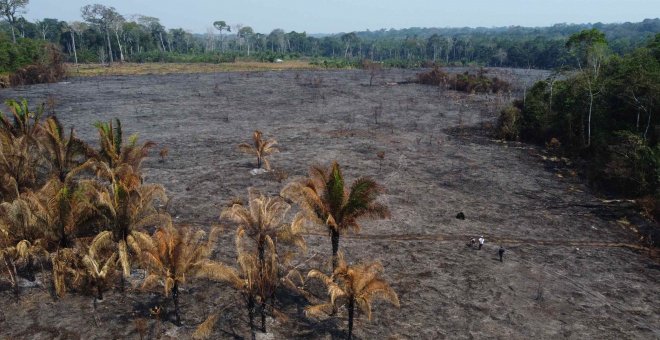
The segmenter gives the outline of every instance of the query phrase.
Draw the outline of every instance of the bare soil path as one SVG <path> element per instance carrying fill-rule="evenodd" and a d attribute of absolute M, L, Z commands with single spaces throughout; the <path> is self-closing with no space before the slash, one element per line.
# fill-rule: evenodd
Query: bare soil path
<path fill-rule="evenodd" d="M 391 207 L 392 219 L 363 223 L 361 234 L 342 236 L 340 246 L 350 261 L 380 260 L 385 267 L 385 275 L 399 295 L 401 309 L 376 302 L 372 322 L 360 315 L 355 327 L 355 337 L 363 339 L 559 339 L 660 339 L 660 268 L 636 242 L 636 235 L 629 230 L 637 219 L 615 203 L 605 204 L 569 172 L 551 162 L 543 161 L 537 148 L 522 144 L 498 142 L 486 133 L 509 96 L 471 95 L 417 85 L 385 85 L 412 77 L 415 71 L 389 70 L 376 79 L 376 86 L 368 86 L 369 75 L 362 71 L 299 71 L 95 77 L 71 80 L 67 83 L 0 90 L 0 99 L 26 97 L 33 102 L 55 99 L 55 110 L 65 125 L 74 125 L 79 136 L 96 145 L 95 121 L 120 117 L 127 135 L 134 132 L 160 145 L 145 164 L 146 181 L 163 183 L 172 199 L 169 210 L 177 222 L 207 227 L 219 223 L 219 210 L 234 197 L 245 197 L 250 186 L 275 196 L 287 181 L 305 175 L 310 164 L 338 160 L 348 181 L 367 174 L 388 188 L 382 200 Z M 55 302 L 44 287 L 26 288 L 18 303 L 7 289 L 0 289 L 0 338 L 39 339 L 139 339 L 136 320 L 146 320 L 150 337 L 189 338 L 195 326 L 213 312 L 221 311 L 214 338 L 248 338 L 247 314 L 238 295 L 222 285 L 199 281 L 184 286 L 181 295 L 184 326 L 178 328 L 167 322 L 161 324 L 149 317 L 148 309 L 161 302 L 158 294 L 131 289 L 126 295 L 114 291 L 95 309 L 89 296 L 74 294 Z M 269 333 L 262 338 L 340 338 L 346 335 L 345 311 L 340 311 L 341 318 L 314 320 L 303 316 L 304 299 L 282 291 L 277 304 L 288 320 L 269 320 Z M 279 174 L 249 175 L 255 161 L 238 152 L 236 145 L 249 139 L 254 128 L 279 141 L 281 152 L 270 159 Z M 323 229 L 311 228 L 307 237 L 309 251 L 295 262 L 302 271 L 326 266 L 331 242 Z M 494 70 L 490 73 L 527 85 L 545 73 L 535 71 Z M 234 260 L 233 233 L 227 226 L 216 257 L 231 264 Z M 465 246 L 471 237 L 485 235 L 486 247 L 480 251 Z M 155 155 L 160 147 L 169 147 L 169 157 L 161 163 Z M 507 250 L 503 264 L 498 261 L 497 248 L 502 243 Z M 319 297 L 324 291 L 312 282 L 305 287 Z M 461 211 L 467 219 L 454 218 Z"/>

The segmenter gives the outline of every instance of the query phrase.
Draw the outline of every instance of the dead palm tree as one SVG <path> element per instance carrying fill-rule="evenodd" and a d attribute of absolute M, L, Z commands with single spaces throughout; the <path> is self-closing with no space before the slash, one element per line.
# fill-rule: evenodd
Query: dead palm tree
<path fill-rule="evenodd" d="M 302 235 L 304 220 L 301 215 L 296 215 L 290 224 L 285 223 L 286 216 L 291 206 L 279 197 L 266 197 L 257 190 L 250 188 L 248 191 L 248 206 L 241 203 L 234 203 L 228 208 L 222 211 L 221 217 L 230 219 L 237 224 L 237 234 L 241 236 L 246 236 L 253 241 L 256 246 L 260 263 L 264 263 L 266 246 L 267 242 L 271 242 L 277 246 L 278 241 L 295 245 L 305 250 L 305 242 Z"/>
<path fill-rule="evenodd" d="M 204 241 L 206 234 L 203 230 L 193 230 L 189 228 L 182 230 L 167 226 L 158 228 L 153 235 L 153 242 L 154 246 L 143 251 L 143 259 L 149 271 L 149 275 L 145 279 L 142 287 L 147 288 L 154 285 L 158 282 L 162 282 L 164 289 L 165 296 L 171 296 L 175 307 L 175 323 L 180 326 L 179 301 L 179 287 L 186 282 L 186 277 L 205 276 L 209 269 L 213 268 L 210 257 L 215 247 L 219 229 L 214 227 L 209 235 L 208 239 Z"/>
<path fill-rule="evenodd" d="M 4 234 L 10 244 L 16 244 L 21 241 L 25 240 L 33 243 L 46 239 L 45 230 L 38 225 L 37 218 L 33 212 L 28 201 L 23 194 L 23 197 L 20 197 L 10 202 L 4 202 L 0 204 L 0 233 Z"/>
<path fill-rule="evenodd" d="M 345 186 L 344 181 L 339 165 L 335 160 L 328 170 L 320 166 L 311 166 L 309 178 L 289 184 L 282 190 L 281 195 L 297 203 L 311 221 L 327 227 L 331 237 L 332 247 L 333 269 L 336 269 L 340 235 L 351 229 L 356 232 L 360 231 L 359 218 L 386 218 L 390 216 L 389 209 L 384 205 L 376 201 L 379 195 L 383 192 L 383 188 L 370 178 L 363 177 L 356 179 L 348 190 Z"/>
<path fill-rule="evenodd" d="M 56 116 L 49 116 L 43 124 L 39 134 L 39 145 L 46 155 L 45 159 L 50 165 L 51 177 L 39 191 L 28 195 L 31 206 L 41 225 L 51 232 L 51 237 L 62 247 L 67 247 L 71 245 L 71 238 L 77 226 L 85 224 L 95 217 L 94 210 L 86 194 L 88 181 L 78 182 L 77 175 L 83 171 L 92 168 L 94 162 L 86 158 L 92 151 L 82 140 L 76 138 L 72 128 L 68 138 Z"/>
<path fill-rule="evenodd" d="M 98 188 L 94 203 L 100 214 L 106 221 L 104 231 L 100 232 L 92 241 L 90 248 L 97 253 L 103 250 L 111 249 L 118 254 L 120 265 L 123 273 L 122 282 L 130 276 L 130 257 L 140 255 L 144 249 L 152 248 L 152 241 L 149 235 L 142 231 L 147 226 L 171 226 L 171 219 L 169 214 L 157 210 L 154 206 L 155 199 L 165 203 L 167 199 L 163 186 L 152 184 L 132 187 L 132 183 L 128 185 L 120 180 L 115 180 L 107 187 Z"/>
<path fill-rule="evenodd" d="M 74 238 L 78 236 L 93 236 L 82 234 L 86 231 L 90 233 L 90 230 L 84 230 L 83 227 L 89 229 L 101 223 L 101 217 L 98 210 L 93 201 L 96 183 L 86 180 L 76 183 L 61 182 L 56 178 L 52 178 L 38 192 L 28 192 L 22 195 L 28 203 L 37 225 L 44 230 L 49 241 L 56 243 L 59 248 L 72 247 Z"/>
<path fill-rule="evenodd" d="M 57 178 L 61 183 L 71 182 L 73 177 L 78 173 L 88 168 L 85 164 L 89 155 L 93 154 L 93 150 L 85 143 L 76 137 L 72 127 L 68 137 L 66 136 L 63 128 L 56 116 L 49 116 L 43 124 L 40 135 L 40 145 L 45 151 L 47 161 L 50 165 L 52 176 Z"/>
<path fill-rule="evenodd" d="M 87 271 L 86 266 L 83 262 L 83 254 L 85 254 L 84 250 L 77 248 L 60 248 L 51 256 L 52 270 L 52 274 L 54 289 L 57 296 L 61 298 L 66 294 L 68 288 L 81 286 L 84 282 L 84 278 L 87 276 L 86 271 Z"/>
<path fill-rule="evenodd" d="M 328 276 L 317 270 L 312 270 L 308 273 L 308 277 L 318 279 L 327 286 L 330 302 L 311 306 L 306 308 L 306 315 L 317 316 L 321 314 L 330 314 L 339 307 L 346 306 L 348 311 L 348 339 L 352 338 L 354 311 L 356 306 L 362 312 L 366 314 L 368 319 L 371 320 L 372 314 L 372 301 L 378 298 L 387 301 L 399 307 L 398 296 L 385 280 L 378 276 L 383 270 L 382 265 L 378 262 L 348 266 L 340 252 L 338 259 L 338 263 L 332 275 Z"/>
<path fill-rule="evenodd" d="M 38 107 L 36 111 L 30 111 L 26 99 L 19 103 L 9 99 L 6 103 L 12 114 L 12 119 L 0 113 L 0 201 L 8 201 L 18 197 L 19 193 L 34 187 L 36 182 L 37 169 L 40 164 L 40 155 L 38 151 L 38 143 L 36 136 L 40 130 L 40 121 L 43 110 L 43 105 Z"/>
<path fill-rule="evenodd" d="M 85 269 L 87 279 L 92 287 L 96 288 L 97 293 L 94 298 L 102 302 L 103 298 L 103 292 L 111 278 L 117 264 L 118 255 L 116 252 L 111 254 L 106 260 L 99 259 L 98 254 L 90 252 L 81 259 Z"/>
<path fill-rule="evenodd" d="M 33 243 L 26 240 L 22 240 L 13 246 L 6 247 L 0 250 L 0 255 L 3 259 L 16 293 L 17 295 L 19 293 L 18 278 L 18 273 L 17 268 L 25 267 L 29 281 L 34 281 L 35 279 L 34 267 L 36 262 L 40 262 L 43 270 L 43 261 L 49 259 L 49 254 L 45 249 L 41 240 L 39 240 Z"/>
<path fill-rule="evenodd" d="M 255 308 L 258 302 L 260 295 L 260 286 L 258 258 L 256 254 L 248 252 L 244 249 L 242 237 L 237 236 L 236 243 L 238 256 L 237 257 L 238 270 L 219 262 L 214 263 L 209 265 L 204 276 L 208 278 L 216 281 L 228 283 L 240 293 L 245 301 L 248 314 L 249 325 L 252 339 L 256 338 L 254 322 Z"/>
<path fill-rule="evenodd" d="M 246 206 L 240 203 L 236 203 L 222 212 L 221 216 L 228 218 L 238 224 L 237 233 L 237 240 L 250 239 L 253 243 L 257 253 L 258 283 L 260 288 L 262 328 L 265 332 L 266 306 L 267 301 L 272 299 L 279 280 L 278 273 L 278 260 L 277 243 L 292 244 L 305 250 L 305 243 L 302 235 L 304 220 L 301 214 L 295 216 L 292 223 L 285 223 L 286 216 L 291 206 L 279 197 L 266 197 L 255 189 L 250 189 L 248 205 Z M 275 263 L 271 263 L 274 258 Z"/>
<path fill-rule="evenodd" d="M 270 163 L 266 157 L 274 153 L 279 152 L 278 148 L 276 147 L 277 141 L 273 139 L 268 140 L 264 140 L 262 132 L 256 129 L 253 134 L 253 140 L 252 144 L 248 143 L 243 143 L 239 144 L 239 150 L 245 153 L 251 154 L 257 156 L 257 168 L 261 168 L 263 163 L 265 170 L 270 170 Z"/>

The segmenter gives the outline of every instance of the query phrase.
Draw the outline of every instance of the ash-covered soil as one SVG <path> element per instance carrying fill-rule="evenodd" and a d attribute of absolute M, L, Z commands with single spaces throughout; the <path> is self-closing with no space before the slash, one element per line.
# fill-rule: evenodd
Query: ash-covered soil
<path fill-rule="evenodd" d="M 306 174 L 310 164 L 339 161 L 348 183 L 360 176 L 370 176 L 388 188 L 382 199 L 391 207 L 392 219 L 363 222 L 361 234 L 343 236 L 339 243 L 350 262 L 380 260 L 385 268 L 385 276 L 400 296 L 401 309 L 376 302 L 372 322 L 360 314 L 353 332 L 358 339 L 512 338 L 517 339 L 616 339 L 660 337 L 660 266 L 635 245 L 637 237 L 623 219 L 637 221 L 631 213 L 592 194 L 573 172 L 557 162 L 542 161 L 540 149 L 522 144 L 498 142 L 488 134 L 500 108 L 512 99 L 506 95 L 471 95 L 415 84 L 391 85 L 414 75 L 414 71 L 390 70 L 378 76 L 371 87 L 365 71 L 300 71 L 109 77 L 73 79 L 66 83 L 0 90 L 0 99 L 27 97 L 33 104 L 53 97 L 57 114 L 66 125 L 75 125 L 78 135 L 96 146 L 94 121 L 121 118 L 125 134 L 139 133 L 140 139 L 159 143 L 144 164 L 147 182 L 163 183 L 171 197 L 170 212 L 176 222 L 205 228 L 218 223 L 221 208 L 234 197 L 246 197 L 248 186 L 276 196 L 286 182 Z M 182 294 L 183 327 L 150 319 L 148 309 L 162 302 L 157 294 L 129 288 L 125 294 L 114 289 L 94 308 L 92 297 L 73 293 L 58 302 L 50 296 L 48 274 L 44 285 L 24 289 L 18 302 L 6 286 L 0 287 L 0 337 L 15 339 L 139 339 L 136 326 L 144 319 L 147 338 L 190 338 L 192 330 L 211 313 L 221 312 L 213 338 L 249 338 L 246 313 L 239 295 L 226 286 L 198 280 L 187 283 Z M 269 334 L 258 334 L 259 338 L 338 338 L 346 336 L 346 312 L 340 309 L 338 318 L 315 320 L 304 317 L 305 299 L 282 290 L 277 305 L 287 318 L 269 319 Z M 278 140 L 281 151 L 270 158 L 277 174 L 250 175 L 255 160 L 237 151 L 237 144 L 248 141 L 255 128 Z M 326 268 L 331 241 L 322 228 L 309 228 L 308 252 L 295 260 L 303 273 L 314 267 Z M 536 71 L 493 70 L 489 73 L 529 85 L 545 73 Z M 226 226 L 215 258 L 234 263 L 233 227 Z M 484 234 L 487 243 L 481 251 L 465 246 L 470 238 Z M 161 146 L 169 148 L 169 156 L 161 163 L 157 154 Z M 500 243 L 507 249 L 503 264 L 496 257 Z M 307 287 L 320 296 L 323 291 L 316 283 Z M 454 218 L 461 211 L 467 219 Z"/>

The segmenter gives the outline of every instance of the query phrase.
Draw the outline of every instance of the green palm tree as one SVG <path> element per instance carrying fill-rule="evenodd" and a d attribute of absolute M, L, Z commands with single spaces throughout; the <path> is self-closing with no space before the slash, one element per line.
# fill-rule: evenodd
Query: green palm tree
<path fill-rule="evenodd" d="M 133 172 L 140 174 L 140 169 L 142 161 L 148 155 L 148 151 L 156 144 L 148 141 L 139 146 L 137 143 L 137 134 L 131 135 L 128 139 L 128 143 L 124 143 L 123 136 L 122 126 L 119 119 L 115 119 L 115 124 L 113 125 L 112 121 L 106 122 L 96 122 L 94 125 L 97 129 L 99 133 L 100 149 L 96 156 L 97 159 L 108 164 L 109 168 L 115 169 L 121 165 L 126 164 L 133 168 Z"/>
<path fill-rule="evenodd" d="M 390 216 L 389 209 L 384 205 L 376 201 L 379 195 L 383 192 L 383 188 L 370 178 L 362 177 L 354 181 L 350 188 L 345 188 L 344 179 L 339 164 L 335 161 L 328 169 L 318 166 L 311 166 L 309 177 L 301 181 L 291 183 L 282 190 L 281 195 L 297 203 L 306 214 L 308 218 L 320 225 L 326 226 L 331 236 L 332 248 L 333 270 L 337 265 L 337 255 L 340 235 L 351 229 L 356 232 L 360 231 L 359 218 L 386 218 Z"/>

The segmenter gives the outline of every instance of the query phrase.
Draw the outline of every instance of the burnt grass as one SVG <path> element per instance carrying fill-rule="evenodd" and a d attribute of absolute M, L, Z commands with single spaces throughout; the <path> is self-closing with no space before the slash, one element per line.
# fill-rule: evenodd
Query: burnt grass
<path fill-rule="evenodd" d="M 95 121 L 121 118 L 126 136 L 132 133 L 158 144 L 144 163 L 146 182 L 163 183 L 172 199 L 168 209 L 176 223 L 207 227 L 218 224 L 226 226 L 214 258 L 234 264 L 233 227 L 219 220 L 220 210 L 234 197 L 246 197 L 248 186 L 276 196 L 287 181 L 306 175 L 309 164 L 339 161 L 348 183 L 360 176 L 370 176 L 388 188 L 382 200 L 391 207 L 391 220 L 363 221 L 361 233 L 342 236 L 340 246 L 350 262 L 380 260 L 385 267 L 384 275 L 399 295 L 402 308 L 375 302 L 372 321 L 359 314 L 353 334 L 360 339 L 515 338 L 660 338 L 660 270 L 647 251 L 638 248 L 634 212 L 603 200 L 591 192 L 573 172 L 542 160 L 543 150 L 526 144 L 497 142 L 490 134 L 498 112 L 513 96 L 460 93 L 417 84 L 392 85 L 413 78 L 415 71 L 390 70 L 381 73 L 369 87 L 369 73 L 352 71 L 290 71 L 249 73 L 185 74 L 75 78 L 63 83 L 0 90 L 0 99 L 24 97 L 35 103 L 54 99 L 54 110 L 65 125 L 74 125 L 79 136 L 96 146 Z M 76 291 L 59 300 L 52 299 L 49 274 L 39 274 L 36 287 L 23 287 L 18 301 L 4 280 L 0 286 L 0 338 L 51 339 L 140 339 L 140 327 L 145 338 L 190 338 L 195 327 L 214 311 L 220 314 L 212 338 L 250 338 L 243 299 L 228 286 L 200 280 L 190 280 L 181 288 L 182 327 L 150 317 L 149 309 L 160 304 L 171 312 L 173 304 L 160 298 L 160 291 L 145 292 L 129 287 L 125 293 L 113 288 L 102 302 L 94 304 L 91 295 Z M 278 319 L 268 318 L 268 334 L 258 333 L 259 338 L 341 338 L 346 336 L 346 310 L 340 310 L 337 317 L 318 320 L 304 317 L 305 299 L 283 288 L 277 295 L 276 307 L 283 313 Z M 281 151 L 270 158 L 277 174 L 250 175 L 256 160 L 238 152 L 237 143 L 248 141 L 255 128 L 278 140 Z M 323 228 L 311 227 L 306 238 L 309 250 L 294 261 L 304 274 L 313 267 L 327 269 L 331 241 Z M 491 70 L 488 74 L 511 81 L 517 89 L 543 76 L 543 72 L 524 70 Z M 465 245 L 469 239 L 483 234 L 487 242 L 481 252 Z M 310 281 L 305 288 L 321 298 L 324 292 L 320 285 Z M 160 163 L 157 151 L 162 147 L 170 149 L 166 160 Z M 500 243 L 507 249 L 501 264 L 496 255 Z M 133 285 L 138 286 L 141 273 L 136 270 Z M 454 218 L 463 211 L 465 220 Z"/>

